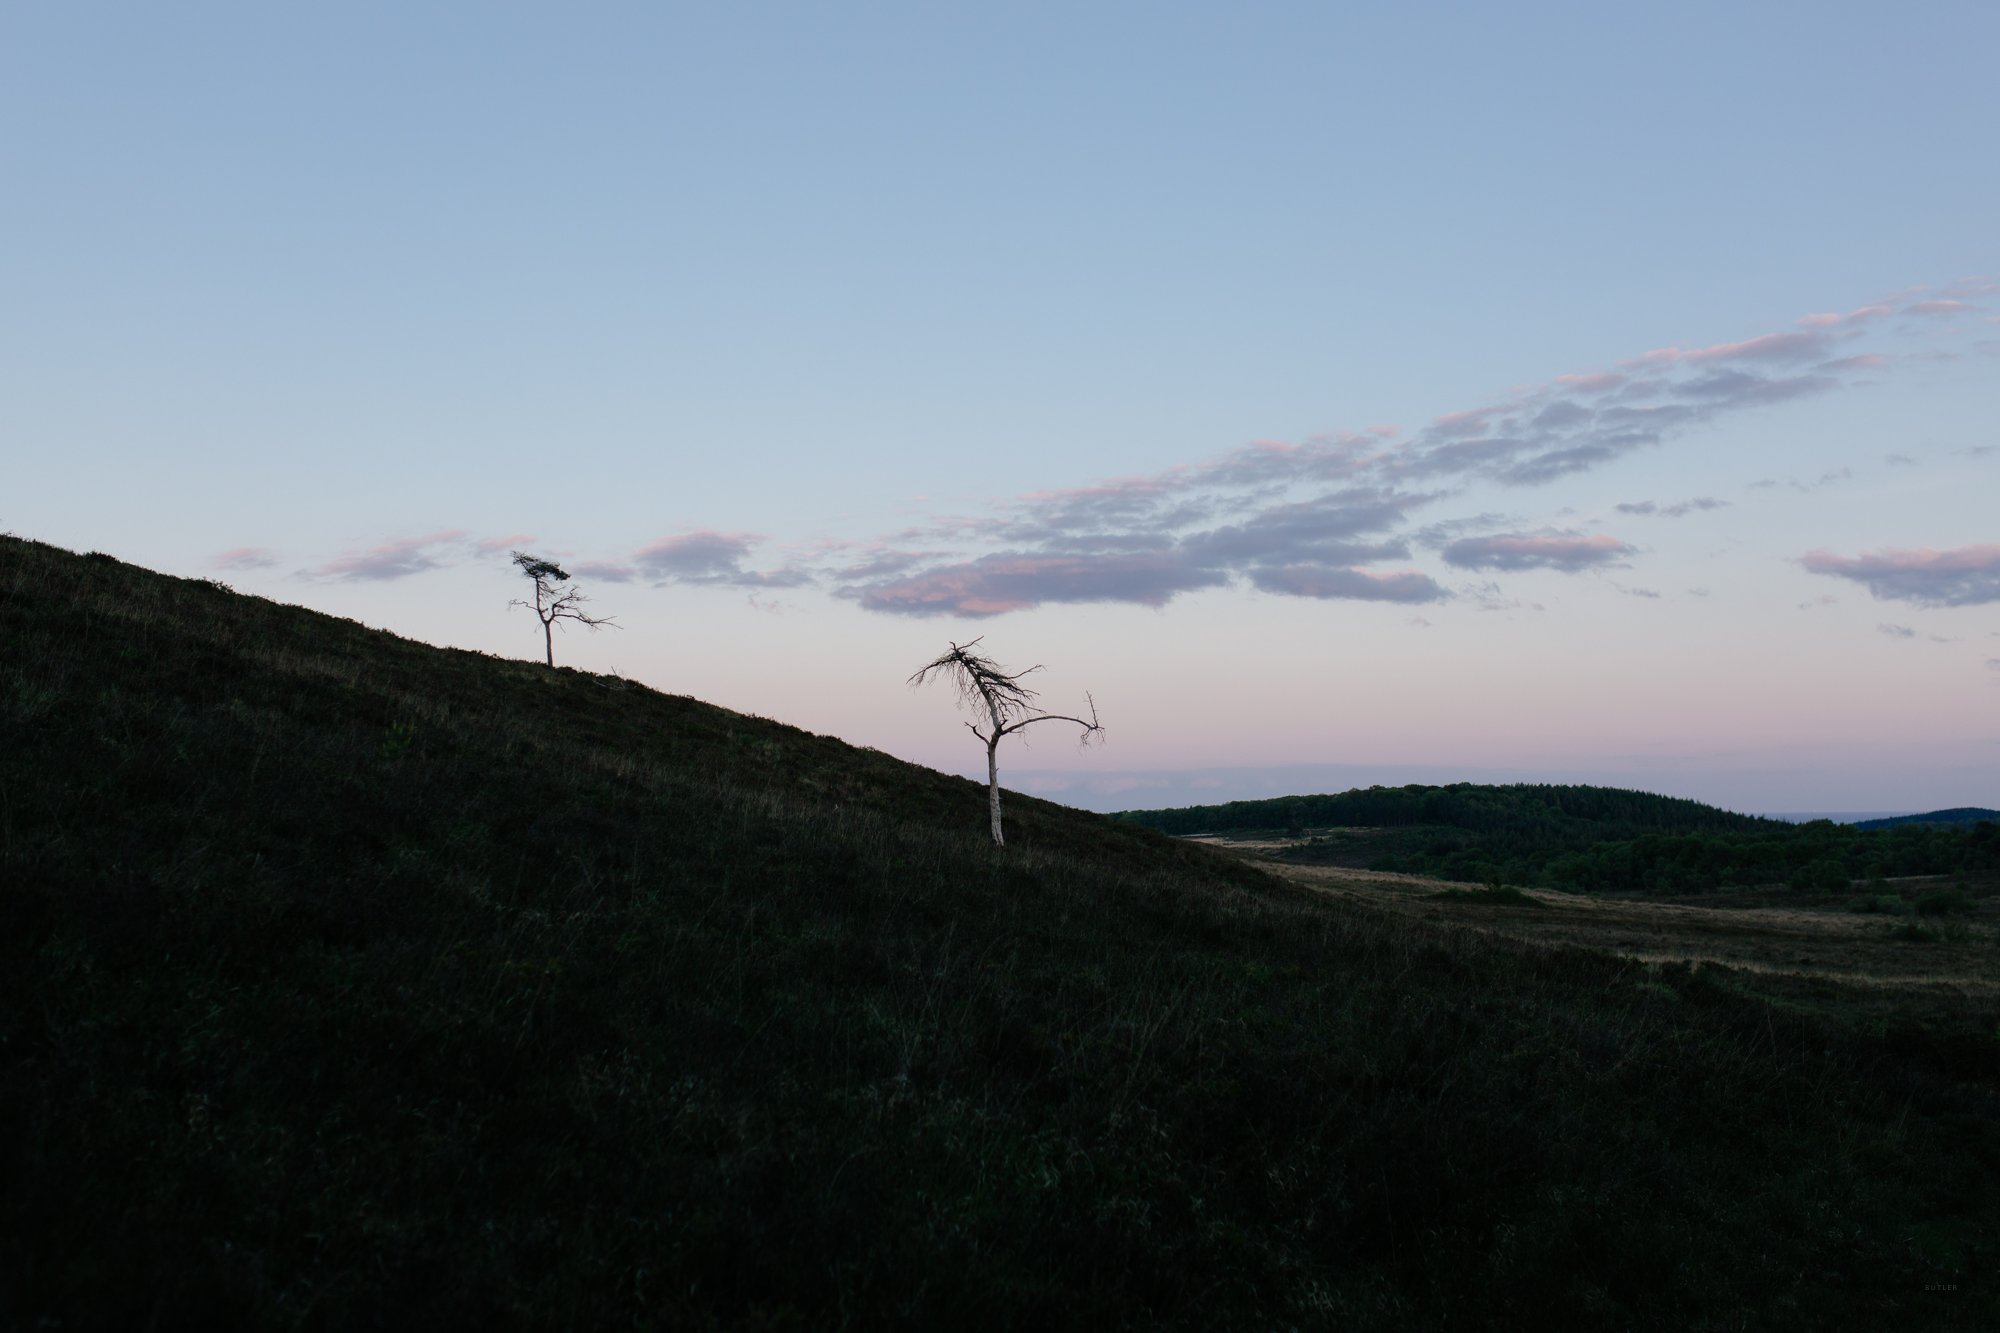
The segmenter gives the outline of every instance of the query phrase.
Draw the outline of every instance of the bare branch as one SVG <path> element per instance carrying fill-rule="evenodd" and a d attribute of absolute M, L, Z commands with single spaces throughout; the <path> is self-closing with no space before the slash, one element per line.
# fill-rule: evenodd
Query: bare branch
<path fill-rule="evenodd" d="M 1088 691 L 1086 695 L 1090 716 L 1088 720 L 1078 717 L 1045 713 L 1027 717 L 1011 723 L 1002 731 L 1003 735 L 1019 731 L 1035 723 L 1046 721 L 1063 721 L 1078 725 L 1082 730 L 1079 739 L 1080 746 L 1087 748 L 1093 741 L 1102 742 L 1106 731 L 1099 721 L 1093 697 Z"/>
<path fill-rule="evenodd" d="M 984 636 L 962 645 L 952 642 L 950 650 L 909 677 L 907 684 L 914 688 L 942 675 L 951 681 L 962 703 L 967 705 L 982 704 L 994 717 L 996 727 L 1031 709 L 1038 692 L 1020 683 L 1023 677 L 1042 668 L 1039 664 L 1018 672 L 1008 672 L 991 658 L 973 651 Z"/>
<path fill-rule="evenodd" d="M 534 588 L 534 601 L 517 599 L 509 603 L 510 607 L 525 607 L 536 615 L 544 630 L 546 661 L 553 668 L 553 631 L 559 622 L 574 622 L 593 630 L 609 625 L 617 629 L 615 618 L 594 616 L 580 609 L 590 599 L 577 588 L 558 589 L 556 585 L 568 581 L 571 576 L 556 563 L 524 552 L 513 551 L 513 562 Z"/>
<path fill-rule="evenodd" d="M 912 689 L 942 676 L 954 686 L 962 706 L 988 714 L 991 731 L 983 731 L 970 720 L 963 724 L 986 745 L 991 829 L 995 845 L 1004 845 L 996 749 L 1003 738 L 1040 721 L 1064 721 L 1081 727 L 1080 743 L 1087 746 L 1094 739 L 1103 739 L 1104 729 L 1099 720 L 1093 696 L 1086 692 L 1090 718 L 1034 711 L 1038 692 L 1020 683 L 1025 676 L 1043 668 L 1037 665 L 1018 672 L 1008 672 L 989 657 L 973 651 L 983 640 L 978 638 L 964 644 L 952 642 L 949 650 L 907 678 Z"/>
<path fill-rule="evenodd" d="M 587 614 L 578 608 L 590 598 L 579 590 L 571 589 L 562 592 L 551 601 L 548 608 L 548 619 L 575 621 L 593 629 L 605 625 L 614 625 L 615 617 L 598 617 Z"/>

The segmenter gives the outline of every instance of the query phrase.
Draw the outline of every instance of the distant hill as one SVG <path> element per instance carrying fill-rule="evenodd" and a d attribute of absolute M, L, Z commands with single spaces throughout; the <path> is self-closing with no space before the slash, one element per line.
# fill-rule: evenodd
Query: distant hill
<path fill-rule="evenodd" d="M 612 678 L 426 645 L 222 587 L 0 536 L 0 1328 L 1270 1329 L 1973 1327 L 2000 1296 L 2000 1067 L 1990 1006 L 1958 992 L 1783 1001 L 1780 979 L 1510 943 L 1300 891 L 1203 845 L 1013 795 L 1007 848 L 991 846 L 982 787 L 836 740 Z"/>
<path fill-rule="evenodd" d="M 1865 830 L 1883 829 L 1912 825 L 1966 825 L 1989 821 L 2000 821 L 2000 811 L 1973 807 L 1960 807 L 1924 813 L 1859 821 L 1854 827 Z"/>
<path fill-rule="evenodd" d="M 1173 809 L 1122 812 L 1112 817 L 1179 835 L 1333 827 L 1391 828 L 1433 826 L 1485 831 L 1534 828 L 1588 830 L 1592 838 L 1609 833 L 1751 831 L 1770 827 L 1774 821 L 1725 811 L 1690 800 L 1628 790 L 1584 785 L 1515 784 L 1489 785 L 1462 783 L 1445 786 L 1372 787 L 1335 794 L 1295 796 Z"/>
<path fill-rule="evenodd" d="M 1971 824 L 1899 820 L 1859 825 L 1805 823 L 1730 813 L 1689 800 L 1594 786 L 1456 784 L 1449 786 L 1374 787 L 1342 793 L 1124 813 L 1113 818 L 1180 835 L 1261 834 L 1291 843 L 1277 854 L 1293 861 L 1591 892 L 1615 891 L 1679 897 L 1733 886 L 1778 885 L 1825 891 L 1842 890 L 1855 881 L 1897 876 L 2000 871 L 2000 841 Z"/>

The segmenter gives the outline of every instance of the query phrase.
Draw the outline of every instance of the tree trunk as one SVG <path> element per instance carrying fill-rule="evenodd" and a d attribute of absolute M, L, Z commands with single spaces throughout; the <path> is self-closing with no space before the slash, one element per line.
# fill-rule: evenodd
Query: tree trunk
<path fill-rule="evenodd" d="M 1000 789 L 997 780 L 997 744 L 1000 737 L 996 737 L 988 745 L 989 793 L 991 828 L 992 837 L 996 846 L 1004 846 Z"/>
<path fill-rule="evenodd" d="M 553 669 L 552 621 L 544 620 L 545 634 L 545 648 L 547 665 Z"/>

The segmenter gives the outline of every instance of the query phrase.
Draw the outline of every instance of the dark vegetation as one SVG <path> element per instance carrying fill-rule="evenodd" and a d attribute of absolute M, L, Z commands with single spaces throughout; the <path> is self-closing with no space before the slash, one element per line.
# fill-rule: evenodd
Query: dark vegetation
<path fill-rule="evenodd" d="M 1734 814 L 1683 799 L 1591 786 L 1458 784 L 1453 786 L 1374 787 L 1338 794 L 1120 814 L 1117 819 L 1176 834 L 1266 834 L 1293 840 L 1283 859 L 1481 882 L 1545 887 L 1574 891 L 1680 896 L 1775 883 L 1797 889 L 1840 890 L 1855 882 L 1913 876 L 2000 876 L 2000 824 L 1923 818 L 1861 826 L 1820 820 L 1801 824 Z"/>
<path fill-rule="evenodd" d="M 770 722 L 574 671 L 426 647 L 348 622 L 10 538 L 0 547 L 0 1327 L 1348 1328 L 1990 1327 L 2000 1226 L 2000 1019 L 1989 997 L 1767 991 L 1771 978 L 1510 944 L 1313 897 L 1210 850 L 1016 795 L 1008 848 L 990 845 L 979 787 Z"/>
<path fill-rule="evenodd" d="M 1928 824 L 1954 825 L 1987 822 L 2000 822 L 2000 811 L 1977 807 L 1959 807 L 1923 813 L 1859 821 L 1853 826 L 1864 831 L 1909 825 Z"/>

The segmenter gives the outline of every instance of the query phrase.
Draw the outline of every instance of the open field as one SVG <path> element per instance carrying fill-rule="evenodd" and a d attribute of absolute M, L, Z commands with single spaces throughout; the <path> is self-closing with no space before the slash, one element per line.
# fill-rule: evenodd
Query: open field
<path fill-rule="evenodd" d="M 1837 906 L 1802 908 L 1697 905 L 1587 896 L 1540 889 L 1511 890 L 1539 904 L 1534 908 L 1483 901 L 1485 886 L 1340 867 L 1299 865 L 1256 855 L 1262 846 L 1206 841 L 1242 850 L 1265 871 L 1329 897 L 1409 918 L 1549 947 L 1578 947 L 1642 962 L 1724 966 L 1753 972 L 1892 988 L 1946 988 L 1979 995 L 2000 995 L 2000 932 L 1984 920 L 1935 922 L 1854 913 Z"/>

